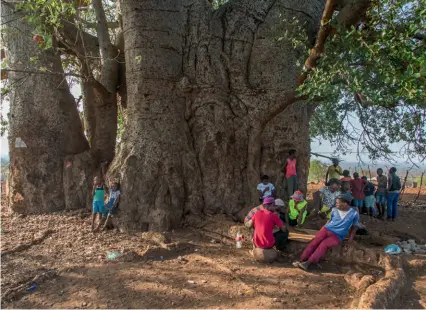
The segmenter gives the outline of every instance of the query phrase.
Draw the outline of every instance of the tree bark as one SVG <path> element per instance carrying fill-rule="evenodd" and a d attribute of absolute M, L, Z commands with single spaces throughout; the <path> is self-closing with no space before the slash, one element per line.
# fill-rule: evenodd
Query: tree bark
<path fill-rule="evenodd" d="M 294 101 L 297 75 L 300 69 L 295 65 L 302 52 L 292 48 L 291 42 L 275 40 L 291 25 L 285 21 L 297 17 L 305 27 L 307 37 L 312 43 L 318 29 L 325 1 L 295 1 L 291 0 L 259 1 L 250 0 L 231 1 L 214 11 L 208 1 L 141 1 L 121 0 L 126 61 L 128 121 L 120 151 L 113 164 L 111 173 L 120 176 L 122 184 L 121 216 L 124 230 L 161 230 L 177 226 L 186 214 L 203 214 L 225 213 L 239 216 L 257 202 L 256 186 L 261 173 L 270 173 L 277 181 L 280 168 L 286 157 L 289 148 L 296 148 L 298 152 L 299 181 L 303 188 L 307 175 L 305 164 L 309 161 L 309 109 L 302 103 L 290 106 Z"/>
<path fill-rule="evenodd" d="M 4 41 L 7 49 L 7 57 L 9 68 L 25 72 L 11 72 L 7 75 L 10 88 L 10 125 L 9 130 L 10 166 L 10 205 L 13 211 L 21 213 L 38 213 L 62 210 L 68 206 L 75 207 L 84 202 L 74 197 L 76 192 L 87 191 L 87 184 L 83 184 L 79 187 L 75 186 L 64 191 L 64 185 L 74 184 L 75 173 L 69 173 L 65 170 L 73 156 L 88 150 L 88 143 L 84 136 L 76 105 L 64 76 L 53 74 L 24 73 L 27 71 L 35 72 L 42 70 L 63 73 L 60 56 L 49 50 L 41 50 L 32 39 L 33 28 L 27 24 L 21 13 L 15 13 L 13 5 L 4 3 L 2 7 L 3 19 L 6 25 Z M 37 61 L 31 61 L 29 57 L 37 57 Z M 68 163 L 63 162 L 68 155 Z M 80 171 L 77 176 L 82 177 Z"/>

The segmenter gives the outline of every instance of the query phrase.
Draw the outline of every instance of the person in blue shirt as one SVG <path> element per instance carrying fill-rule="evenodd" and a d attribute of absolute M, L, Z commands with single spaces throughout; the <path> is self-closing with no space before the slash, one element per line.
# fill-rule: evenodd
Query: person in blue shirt
<path fill-rule="evenodd" d="M 326 254 L 327 250 L 341 243 L 349 233 L 349 242 L 353 241 L 359 222 L 359 215 L 357 211 L 350 206 L 352 199 L 351 195 L 345 194 L 336 198 L 336 208 L 332 209 L 331 218 L 326 225 L 322 227 L 313 240 L 307 246 L 301 256 L 300 261 L 292 263 L 293 265 L 306 271 L 311 264 L 315 264 Z"/>
<path fill-rule="evenodd" d="M 267 175 L 263 175 L 261 178 L 261 184 L 260 182 L 257 186 L 257 190 L 259 194 L 259 201 L 262 202 L 264 201 L 262 200 L 268 197 L 272 197 L 275 198 L 276 196 L 276 190 L 273 184 L 269 182 L 269 176 Z"/>

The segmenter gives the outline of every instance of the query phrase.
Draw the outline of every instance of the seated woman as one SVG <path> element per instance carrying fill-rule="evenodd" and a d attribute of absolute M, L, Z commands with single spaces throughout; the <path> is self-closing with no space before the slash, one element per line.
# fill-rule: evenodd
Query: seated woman
<path fill-rule="evenodd" d="M 298 190 L 289 198 L 291 198 L 289 202 L 289 206 L 287 210 L 288 225 L 293 226 L 297 226 L 299 227 L 304 224 L 307 214 L 307 201 L 304 199 L 303 194 L 300 190 Z"/>
<path fill-rule="evenodd" d="M 330 179 L 327 186 L 321 188 L 318 192 L 314 193 L 314 203 L 317 208 L 319 216 L 330 218 L 331 216 L 331 210 L 335 207 L 336 199 L 341 193 L 339 190 L 340 182 L 336 179 Z"/>
<path fill-rule="evenodd" d="M 331 218 L 326 225 L 322 227 L 315 237 L 308 245 L 302 254 L 299 262 L 292 263 L 293 265 L 305 270 L 307 270 L 311 264 L 315 264 L 326 254 L 327 250 L 341 243 L 349 232 L 349 241 L 352 241 L 356 232 L 359 219 L 359 213 L 353 208 L 351 208 L 350 203 L 352 199 L 351 195 L 346 194 L 338 197 L 336 201 L 336 208 L 333 208 L 331 214 Z"/>

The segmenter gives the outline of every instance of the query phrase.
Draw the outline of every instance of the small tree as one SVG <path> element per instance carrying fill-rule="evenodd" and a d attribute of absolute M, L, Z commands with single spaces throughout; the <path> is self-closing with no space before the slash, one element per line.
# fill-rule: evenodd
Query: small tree
<path fill-rule="evenodd" d="M 322 162 L 319 160 L 313 160 L 311 161 L 310 162 L 310 166 L 308 178 L 309 181 L 316 181 L 320 180 L 325 177 L 325 176 L 327 169 L 327 165 Z"/>

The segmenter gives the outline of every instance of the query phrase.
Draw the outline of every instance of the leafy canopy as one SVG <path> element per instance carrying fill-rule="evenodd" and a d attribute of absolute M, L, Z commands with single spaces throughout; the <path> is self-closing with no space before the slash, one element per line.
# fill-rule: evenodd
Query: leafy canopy
<path fill-rule="evenodd" d="M 334 18 L 331 22 L 337 31 L 326 43 L 324 52 L 316 69 L 311 72 L 308 78 L 299 90 L 310 98 L 311 103 L 318 105 L 312 119 L 311 126 L 312 137 L 324 138 L 333 142 L 338 146 L 340 152 L 344 153 L 347 143 L 356 143 L 360 152 L 367 151 L 374 160 L 380 157 L 389 158 L 392 152 L 389 147 L 391 143 L 404 143 L 402 154 L 411 158 L 419 155 L 423 157 L 426 153 L 426 0 L 386 0 L 384 1 L 373 1 L 365 19 L 359 26 L 348 29 L 339 29 Z"/>

